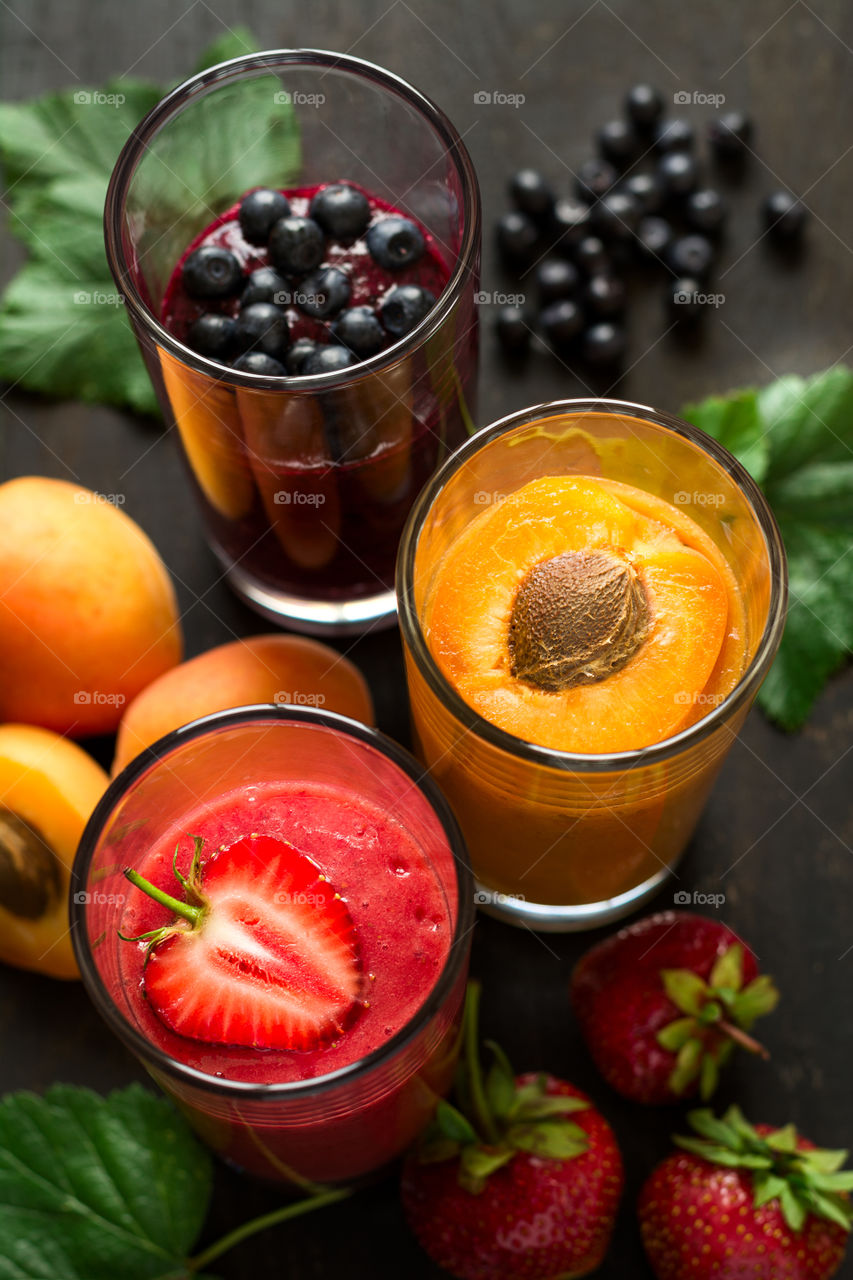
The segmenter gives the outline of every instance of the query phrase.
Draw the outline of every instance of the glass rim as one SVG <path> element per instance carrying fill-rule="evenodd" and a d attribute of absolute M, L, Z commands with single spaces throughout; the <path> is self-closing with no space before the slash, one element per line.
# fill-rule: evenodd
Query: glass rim
<path fill-rule="evenodd" d="M 379 730 L 331 711 L 271 704 L 253 704 L 212 713 L 169 732 L 132 759 L 110 783 L 88 821 L 80 840 L 71 873 L 69 892 L 69 916 L 72 944 L 85 990 L 103 1019 L 138 1059 L 175 1081 L 238 1100 L 300 1100 L 364 1077 L 390 1060 L 422 1031 L 443 1006 L 458 979 L 467 951 L 466 940 L 475 922 L 474 879 L 462 833 L 447 801 L 427 772 L 407 750 Z M 249 725 L 263 721 L 299 724 L 343 734 L 378 751 L 406 775 L 422 795 L 440 823 L 452 856 L 458 895 L 456 922 L 445 961 L 437 980 L 411 1019 L 384 1043 L 365 1056 L 324 1075 L 297 1080 L 261 1084 L 215 1076 L 183 1063 L 150 1041 L 121 1012 L 102 979 L 91 946 L 85 918 L 86 903 L 75 901 L 75 895 L 85 884 L 98 841 L 120 797 L 153 765 L 169 756 L 175 748 L 223 727 Z"/>
<path fill-rule="evenodd" d="M 422 347 L 445 323 L 473 271 L 480 243 L 481 207 L 479 188 L 473 163 L 459 132 L 435 102 L 402 78 L 369 61 L 344 54 L 314 49 L 277 49 L 246 55 L 222 62 L 183 81 L 162 98 L 135 127 L 119 154 L 109 181 L 104 208 L 104 237 L 108 265 L 130 316 L 162 347 L 194 371 L 247 390 L 285 392 L 296 394 L 333 390 L 394 366 L 414 349 Z M 448 280 L 433 308 L 414 329 L 380 353 L 343 370 L 311 375 L 274 377 L 237 370 L 195 352 L 172 335 L 142 299 L 124 252 L 122 230 L 124 205 L 132 180 L 151 140 L 189 103 L 225 83 L 248 79 L 253 72 L 263 73 L 294 65 L 340 70 L 370 81 L 406 100 L 430 125 L 446 147 L 459 175 L 462 191 L 463 238 Z"/>
<path fill-rule="evenodd" d="M 700 429 L 667 412 L 634 402 L 603 398 L 558 399 L 516 411 L 480 429 L 448 457 L 423 488 L 413 506 L 401 536 L 397 560 L 398 617 L 404 643 L 431 690 L 460 723 L 495 748 L 529 762 L 565 772 L 592 773 L 629 770 L 664 761 L 705 740 L 745 702 L 751 699 L 767 672 L 777 650 L 785 622 L 787 598 L 786 556 L 780 532 L 767 500 L 749 473 L 726 448 Z M 747 500 L 764 539 L 770 571 L 770 599 L 764 628 L 753 658 L 729 695 L 698 720 L 681 731 L 649 746 L 618 752 L 596 753 L 569 752 L 532 743 L 496 726 L 464 701 L 440 669 L 427 644 L 414 602 L 414 567 L 419 533 L 433 504 L 456 471 L 485 445 L 513 429 L 556 415 L 578 416 L 595 413 L 638 418 L 677 434 L 702 450 L 728 474 Z"/>

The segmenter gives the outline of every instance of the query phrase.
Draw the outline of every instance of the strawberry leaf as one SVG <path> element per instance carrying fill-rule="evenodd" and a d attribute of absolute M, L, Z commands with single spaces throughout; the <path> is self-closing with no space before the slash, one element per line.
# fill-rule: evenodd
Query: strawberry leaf
<path fill-rule="evenodd" d="M 588 1147 L 588 1138 L 585 1131 L 571 1122 L 554 1120 L 528 1124 L 511 1125 L 507 1132 L 507 1141 L 515 1150 L 522 1150 L 538 1156 L 559 1159 L 571 1159 L 584 1153 Z"/>
<path fill-rule="evenodd" d="M 489 1046 L 495 1055 L 495 1060 L 488 1072 L 485 1083 L 486 1099 L 493 1115 L 500 1119 L 506 1118 L 512 1110 L 516 1097 L 516 1090 L 513 1072 L 508 1060 L 502 1050 L 492 1042 Z"/>
<path fill-rule="evenodd" d="M 441 1134 L 446 1138 L 454 1142 L 462 1144 L 478 1142 L 478 1135 L 466 1117 L 443 1098 L 438 1104 L 436 1111 L 436 1121 Z"/>
<path fill-rule="evenodd" d="M 786 1184 L 785 1178 L 772 1172 L 757 1172 L 754 1176 L 754 1205 L 759 1208 L 775 1199 L 779 1199 Z"/>
<path fill-rule="evenodd" d="M 743 973 L 744 953 L 743 946 L 736 942 L 715 962 L 708 980 L 708 985 L 714 989 L 730 989 L 734 992 L 739 991 L 743 984 Z"/>
<path fill-rule="evenodd" d="M 792 1231 L 799 1233 L 802 1229 L 807 1215 L 807 1211 L 787 1181 L 784 1181 L 778 1196 L 778 1200 L 785 1221 Z"/>
<path fill-rule="evenodd" d="M 668 1051 L 677 1053 L 694 1034 L 696 1027 L 696 1021 L 692 1016 L 675 1020 L 664 1027 L 658 1032 L 656 1038 L 659 1045 Z"/>
<path fill-rule="evenodd" d="M 836 1172 L 842 1168 L 848 1156 L 847 1150 L 816 1149 L 802 1153 L 802 1159 L 808 1167 L 821 1173 L 831 1174 Z"/>
<path fill-rule="evenodd" d="M 779 1002 L 780 994 L 769 975 L 760 975 L 744 989 L 736 994 L 730 1005 L 732 1015 L 739 1026 L 748 1031 L 757 1019 L 773 1011 Z"/>
<path fill-rule="evenodd" d="M 706 1052 L 702 1058 L 700 1074 L 700 1096 L 703 1101 L 708 1101 L 715 1091 L 719 1082 L 719 1063 L 717 1058 L 712 1054 Z"/>
<path fill-rule="evenodd" d="M 213 1162 L 170 1102 L 136 1085 L 103 1098 L 86 1089 L 56 1085 L 42 1097 L 23 1092 L 7 1095 L 0 1103 L 0 1280 L 41 1280 L 48 1276 L 71 1280 L 151 1280 L 186 1275 L 186 1259 L 202 1227 L 211 1192 Z"/>
<path fill-rule="evenodd" d="M 676 1064 L 669 1078 L 669 1086 L 676 1095 L 682 1094 L 699 1075 L 703 1050 L 702 1040 L 690 1039 L 682 1046 L 677 1055 Z"/>
<path fill-rule="evenodd" d="M 492 1174 L 512 1160 L 515 1153 L 511 1148 L 491 1149 L 475 1145 L 468 1145 L 462 1149 L 458 1179 L 459 1185 L 472 1194 L 479 1194 L 485 1186 L 487 1180 Z"/>
<path fill-rule="evenodd" d="M 683 1013 L 698 1016 L 701 1012 L 708 995 L 707 985 L 697 974 L 690 970 L 662 970 L 660 974 L 667 996 Z"/>
<path fill-rule="evenodd" d="M 767 1144 L 772 1150 L 785 1153 L 792 1153 L 797 1151 L 797 1131 L 792 1123 L 767 1136 L 766 1140 Z"/>

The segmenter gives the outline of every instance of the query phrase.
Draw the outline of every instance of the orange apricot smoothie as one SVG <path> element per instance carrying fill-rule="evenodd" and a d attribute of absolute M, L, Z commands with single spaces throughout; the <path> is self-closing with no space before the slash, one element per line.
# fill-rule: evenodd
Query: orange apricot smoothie
<path fill-rule="evenodd" d="M 740 694 L 778 600 L 769 548 L 775 528 L 758 491 L 723 450 L 690 427 L 686 438 L 653 422 L 634 423 L 628 413 L 568 413 L 532 423 L 526 414 L 514 430 L 485 429 L 481 453 L 471 440 L 421 501 L 401 557 L 400 594 L 416 749 L 449 799 L 468 841 L 483 906 L 505 916 L 547 928 L 576 928 L 620 915 L 671 875 L 751 699 Z M 750 509 L 752 500 L 767 519 L 767 540 Z"/>

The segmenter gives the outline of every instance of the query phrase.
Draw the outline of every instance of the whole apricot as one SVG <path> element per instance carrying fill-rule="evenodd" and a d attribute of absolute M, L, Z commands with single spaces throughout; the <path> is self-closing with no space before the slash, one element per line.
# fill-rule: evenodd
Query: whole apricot
<path fill-rule="evenodd" d="M 115 731 L 125 706 L 149 683 L 182 659 L 182 639 L 174 590 L 166 568 L 150 540 L 130 517 L 103 496 L 63 480 L 23 476 L 0 486 L 0 719 L 36 724 L 74 737 Z"/>
<path fill-rule="evenodd" d="M 210 650 L 170 670 L 147 687 L 126 709 L 119 728 L 112 771 L 114 776 L 144 748 L 176 728 L 202 716 L 233 707 L 266 703 L 313 707 L 341 714 L 369 724 L 373 723 L 373 706 L 367 684 L 358 669 L 346 658 L 322 642 L 291 635 L 267 634 L 229 643 Z"/>

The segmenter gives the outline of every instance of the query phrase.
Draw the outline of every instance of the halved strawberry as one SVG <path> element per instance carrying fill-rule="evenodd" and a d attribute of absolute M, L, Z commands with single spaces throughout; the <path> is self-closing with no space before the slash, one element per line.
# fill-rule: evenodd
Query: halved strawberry
<path fill-rule="evenodd" d="M 130 882 L 175 913 L 176 919 L 131 941 L 145 940 L 149 944 L 143 978 L 146 995 L 158 1017 L 178 1035 L 208 1043 L 264 1049 L 317 1050 L 340 1036 L 360 1016 L 363 979 L 357 931 L 346 904 L 313 860 L 281 838 L 253 834 L 218 850 L 201 863 L 203 840 L 197 836 L 189 875 L 185 877 L 177 870 L 177 847 L 173 870 L 186 895 L 183 901 L 173 898 L 130 869 L 124 872 Z"/>

